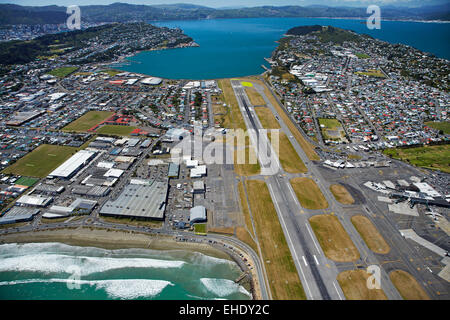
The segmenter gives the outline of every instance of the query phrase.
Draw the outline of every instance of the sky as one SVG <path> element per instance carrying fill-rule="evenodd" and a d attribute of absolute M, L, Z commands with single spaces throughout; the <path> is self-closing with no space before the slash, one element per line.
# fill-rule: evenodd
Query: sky
<path fill-rule="evenodd" d="M 26 6 L 37 6 L 52 5 L 56 4 L 61 6 L 78 5 L 90 5 L 97 4 L 101 5 L 110 4 L 116 2 L 120 2 L 136 4 L 145 4 L 149 5 L 160 4 L 189 3 L 216 8 L 225 7 L 239 7 L 243 6 L 243 0 L 37 0 L 0 0 L 0 3 L 11 3 Z M 278 6 L 289 5 L 297 5 L 301 6 L 314 5 L 341 6 L 351 6 L 366 7 L 370 4 L 400 6 L 411 6 L 411 7 L 449 3 L 450 0 L 245 0 L 245 6 L 250 7 L 268 5 Z"/>

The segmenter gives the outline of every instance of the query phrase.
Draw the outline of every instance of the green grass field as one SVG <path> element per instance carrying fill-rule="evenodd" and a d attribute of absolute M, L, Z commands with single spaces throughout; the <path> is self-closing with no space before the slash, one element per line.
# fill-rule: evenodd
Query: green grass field
<path fill-rule="evenodd" d="M 303 207 L 309 209 L 316 210 L 320 209 L 324 209 L 328 207 L 328 203 L 322 193 L 320 189 L 317 185 L 314 180 L 304 177 L 298 177 L 290 180 L 291 185 L 295 192 L 298 199 Z"/>
<path fill-rule="evenodd" d="M 62 129 L 64 131 L 69 131 L 84 132 L 88 130 L 97 124 L 108 118 L 114 114 L 113 112 L 105 111 L 90 111 L 82 116 L 76 120 L 72 122 Z"/>
<path fill-rule="evenodd" d="M 206 223 L 202 223 L 200 224 L 196 224 L 194 225 L 194 229 L 195 233 L 204 234 L 206 234 Z"/>
<path fill-rule="evenodd" d="M 294 148 L 289 140 L 287 136 L 284 132 L 280 131 L 279 134 L 279 151 L 274 148 L 277 153 L 279 157 L 280 162 L 284 170 L 289 173 L 303 173 L 307 172 L 307 168 Z M 276 143 L 272 142 L 272 133 L 268 132 L 268 136 L 273 146 L 276 146 Z"/>
<path fill-rule="evenodd" d="M 364 53 L 355 53 L 356 56 L 361 59 L 366 59 L 370 58 L 370 56 Z"/>
<path fill-rule="evenodd" d="M 385 78 L 385 76 L 381 70 L 374 70 L 371 69 L 366 72 L 355 72 L 355 74 L 362 75 L 366 75 L 370 77 L 374 77 Z"/>
<path fill-rule="evenodd" d="M 448 121 L 438 122 L 428 121 L 430 122 L 425 122 L 425 126 L 426 125 L 433 128 L 438 130 L 442 130 L 444 133 L 445 134 L 450 134 L 450 122 Z"/>
<path fill-rule="evenodd" d="M 410 148 L 399 148 L 385 149 L 383 153 L 395 159 L 398 159 L 409 163 L 416 166 L 436 170 L 440 170 L 447 173 L 450 173 L 450 145 L 449 144 L 445 145 L 440 145 L 420 147 Z"/>
<path fill-rule="evenodd" d="M 96 130 L 97 133 L 111 135 L 115 135 L 126 136 L 130 135 L 132 131 L 136 129 L 136 127 L 132 126 L 111 125 L 110 125 L 105 125 Z"/>
<path fill-rule="evenodd" d="M 78 67 L 63 67 L 59 68 L 56 68 L 47 73 L 49 74 L 58 77 L 63 78 L 71 74 L 80 68 Z"/>
<path fill-rule="evenodd" d="M 64 146 L 51 145 L 43 144 L 30 153 L 26 155 L 10 166 L 4 169 L 2 173 L 9 174 L 13 174 L 30 177 L 42 178 L 46 176 L 71 156 L 79 150 L 77 148 Z"/>
<path fill-rule="evenodd" d="M 120 73 L 122 73 L 122 71 L 120 71 L 112 69 L 103 69 L 105 70 L 98 71 L 98 73 L 103 72 L 103 73 L 107 73 L 110 77 L 112 77 Z"/>
<path fill-rule="evenodd" d="M 319 118 L 319 123 L 320 125 L 324 125 L 326 129 L 337 130 L 342 127 L 340 123 L 337 119 L 331 118 Z"/>
<path fill-rule="evenodd" d="M 34 185 L 39 179 L 35 178 L 26 177 L 22 177 L 16 181 L 15 184 L 19 185 L 26 186 L 30 187 Z"/>

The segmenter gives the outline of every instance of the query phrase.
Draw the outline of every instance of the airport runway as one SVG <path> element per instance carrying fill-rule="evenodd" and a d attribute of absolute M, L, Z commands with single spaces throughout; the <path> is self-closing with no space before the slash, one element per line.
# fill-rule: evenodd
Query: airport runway
<path fill-rule="evenodd" d="M 310 227 L 306 215 L 302 216 L 301 212 L 302 208 L 289 182 L 290 175 L 285 173 L 280 166 L 277 173 L 272 172 L 270 175 L 264 175 L 248 178 L 251 179 L 263 179 L 266 183 L 269 190 L 295 264 L 301 281 L 308 299 L 322 299 L 327 300 L 331 299 L 336 300 L 344 299 L 344 296 L 336 280 L 336 275 L 337 271 L 334 267 L 333 263 L 325 257 Z M 246 124 L 248 129 L 253 129 L 257 131 L 263 128 L 239 80 L 232 80 L 232 86 L 236 96 Z M 288 128 L 283 124 L 281 129 L 288 137 L 292 135 Z M 265 133 L 258 134 L 260 139 L 268 139 Z M 276 159 L 279 166 L 279 161 L 274 152 Z M 263 174 L 264 170 L 263 165 L 261 171 Z"/>

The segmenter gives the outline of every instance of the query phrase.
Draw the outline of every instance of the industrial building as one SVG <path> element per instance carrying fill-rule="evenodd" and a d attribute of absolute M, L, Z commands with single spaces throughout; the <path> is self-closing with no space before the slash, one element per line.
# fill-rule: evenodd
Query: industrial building
<path fill-rule="evenodd" d="M 96 152 L 84 150 L 80 150 L 70 158 L 57 168 L 49 174 L 48 178 L 56 178 L 69 179 L 77 172 L 86 165 L 88 164 L 91 159 L 95 157 Z"/>
<path fill-rule="evenodd" d="M 195 223 L 201 222 L 205 222 L 207 218 L 206 215 L 206 208 L 203 206 L 197 206 L 190 209 L 190 224 L 192 225 Z"/>
<path fill-rule="evenodd" d="M 5 213 L 0 219 L 0 225 L 5 224 L 9 224 L 14 223 L 31 221 L 40 211 L 39 209 L 26 208 L 14 206 Z"/>
<path fill-rule="evenodd" d="M 69 206 L 54 205 L 50 207 L 48 212 L 46 212 L 48 218 L 64 217 L 75 213 L 82 214 L 88 214 L 94 209 L 97 204 L 97 201 L 78 198 L 72 202 Z"/>
<path fill-rule="evenodd" d="M 200 180 L 201 181 L 194 181 L 193 184 L 193 190 L 194 194 L 198 194 L 205 193 L 205 187 L 204 182 Z"/>
<path fill-rule="evenodd" d="M 45 112 L 46 111 L 43 110 L 39 111 L 30 111 L 16 112 L 12 117 L 6 124 L 12 126 L 20 126 L 25 123 L 36 118 L 41 115 L 45 113 Z"/>
<path fill-rule="evenodd" d="M 191 169 L 190 173 L 190 177 L 193 178 L 198 178 L 202 177 L 206 175 L 206 165 L 199 165 L 201 166 L 196 166 L 196 167 Z"/>
<path fill-rule="evenodd" d="M 123 217 L 143 219 L 150 219 L 163 220 L 164 216 L 167 199 L 168 189 L 168 181 L 163 181 L 147 180 L 146 184 L 130 184 L 126 186 L 116 200 L 106 202 L 100 210 L 100 215 L 118 217 Z"/>
<path fill-rule="evenodd" d="M 16 201 L 16 205 L 27 206 L 45 207 L 54 200 L 52 197 L 47 197 L 39 195 L 32 195 L 34 196 L 29 195 L 25 195 L 21 197 Z"/>
<path fill-rule="evenodd" d="M 182 140 L 184 136 L 186 136 L 190 134 L 186 129 L 180 128 L 171 128 L 166 132 L 165 137 L 169 140 L 165 140 L 162 142 L 169 141 L 175 141 Z"/>
<path fill-rule="evenodd" d="M 34 192 L 38 192 L 38 193 L 54 195 L 61 194 L 65 189 L 65 187 L 63 186 L 57 185 L 53 185 L 41 183 L 35 187 Z"/>
<path fill-rule="evenodd" d="M 169 162 L 168 173 L 168 177 L 171 178 L 178 178 L 179 174 L 179 165 L 172 162 L 170 164 Z"/>

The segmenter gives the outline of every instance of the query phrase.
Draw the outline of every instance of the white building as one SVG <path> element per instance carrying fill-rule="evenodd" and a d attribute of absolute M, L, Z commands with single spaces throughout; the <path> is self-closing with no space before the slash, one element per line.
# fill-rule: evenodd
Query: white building
<path fill-rule="evenodd" d="M 62 178 L 67 179 L 73 176 L 76 172 L 89 163 L 89 162 L 97 153 L 93 151 L 84 150 L 80 150 L 70 158 L 57 168 L 48 175 L 49 178 Z"/>

